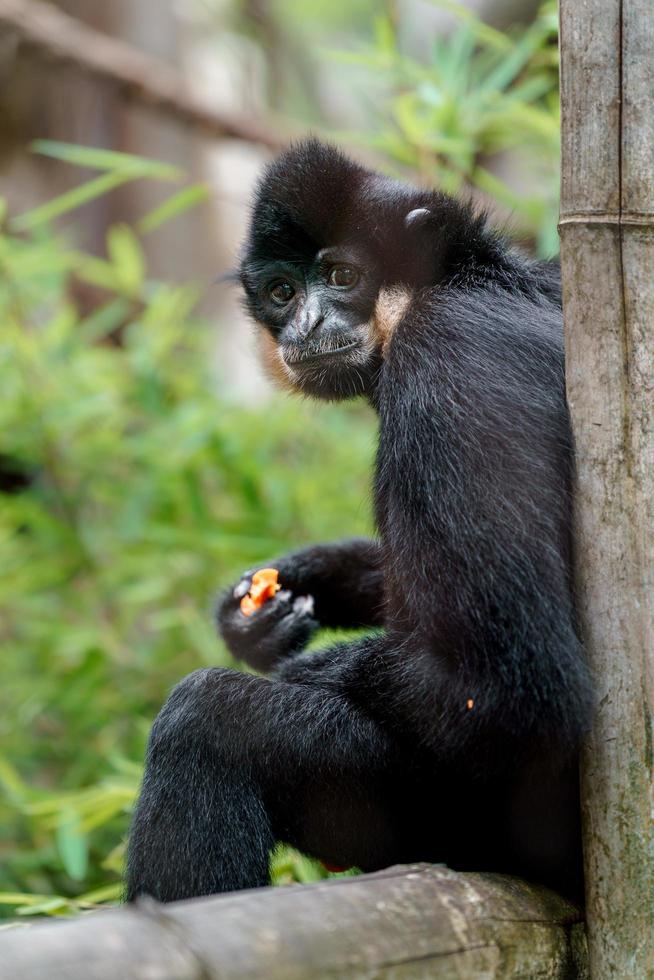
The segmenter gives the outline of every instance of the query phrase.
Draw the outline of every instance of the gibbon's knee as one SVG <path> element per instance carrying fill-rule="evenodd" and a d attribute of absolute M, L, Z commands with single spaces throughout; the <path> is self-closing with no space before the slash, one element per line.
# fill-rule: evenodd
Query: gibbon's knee
<path fill-rule="evenodd" d="M 233 697 L 235 689 L 245 687 L 251 678 L 234 670 L 216 667 L 198 669 L 185 677 L 174 687 L 154 722 L 150 735 L 148 758 L 150 762 L 156 757 L 197 751 L 204 746 L 217 753 L 231 742 L 230 735 L 235 707 Z M 232 754 L 238 744 L 233 743 L 231 747 Z"/>

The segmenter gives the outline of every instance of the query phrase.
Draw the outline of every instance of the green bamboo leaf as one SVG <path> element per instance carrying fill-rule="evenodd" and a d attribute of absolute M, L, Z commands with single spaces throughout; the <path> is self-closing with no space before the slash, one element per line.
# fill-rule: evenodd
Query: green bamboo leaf
<path fill-rule="evenodd" d="M 532 103 L 536 101 L 556 89 L 556 82 L 554 76 L 550 74 L 537 74 L 528 79 L 513 86 L 505 96 L 507 102 L 513 102 Z"/>
<path fill-rule="evenodd" d="M 132 303 L 129 299 L 121 296 L 112 299 L 104 304 L 97 306 L 89 316 L 80 321 L 77 327 L 77 334 L 79 339 L 88 344 L 92 344 L 104 338 L 116 330 L 127 321 L 133 308 Z"/>
<path fill-rule="evenodd" d="M 141 247 L 134 233 L 128 226 L 119 224 L 111 227 L 107 234 L 107 249 L 110 260 L 118 280 L 121 292 L 131 296 L 138 296 L 143 284 L 145 273 L 145 261 Z"/>
<path fill-rule="evenodd" d="M 201 202 L 207 200 L 209 196 L 209 188 L 204 184 L 196 184 L 179 191 L 145 216 L 138 222 L 136 227 L 140 233 L 147 234 L 173 218 Z"/>
<path fill-rule="evenodd" d="M 75 904 L 80 907 L 101 904 L 108 902 L 119 902 L 123 891 L 123 885 L 119 883 L 114 884 L 106 885 L 80 895 L 75 900 Z"/>
<path fill-rule="evenodd" d="M 104 259 L 83 253 L 71 253 L 74 260 L 74 271 L 81 280 L 92 285 L 98 286 L 111 292 L 120 292 L 120 282 L 116 270 L 112 264 Z"/>
<path fill-rule="evenodd" d="M 479 41 L 500 51 L 507 51 L 511 46 L 511 41 L 505 34 L 485 23 L 470 10 L 457 0 L 430 0 L 437 6 L 451 13 L 470 27 Z"/>
<path fill-rule="evenodd" d="M 69 877 L 76 881 L 84 880 L 88 867 L 88 839 L 81 831 L 78 814 L 74 810 L 66 809 L 61 813 L 56 832 L 56 838 L 57 848 L 65 870 Z"/>
<path fill-rule="evenodd" d="M 27 787 L 13 766 L 4 758 L 0 756 L 0 783 L 8 797 L 17 800 L 23 800 L 27 792 Z"/>
<path fill-rule="evenodd" d="M 175 180 L 183 177 L 183 172 L 173 165 L 131 154 L 50 140 L 38 139 L 31 144 L 32 151 L 54 158 L 59 159 L 72 164 L 105 171 L 129 171 L 134 174 L 166 180 Z"/>
<path fill-rule="evenodd" d="M 100 867 L 104 870 L 112 871 L 121 876 L 123 872 L 125 864 L 126 844 L 126 840 L 121 840 L 109 853 L 100 863 Z"/>
<path fill-rule="evenodd" d="M 12 219 L 10 225 L 12 229 L 20 231 L 30 230 L 50 222 L 54 219 L 77 208 L 142 175 L 133 171 L 124 170 L 107 173 L 83 184 L 59 196 L 48 202 Z"/>
<path fill-rule="evenodd" d="M 136 786 L 140 784 L 143 773 L 143 767 L 141 763 L 132 760 L 123 756 L 116 755 L 112 755 L 109 760 L 112 766 L 120 773 L 133 778 L 136 782 Z"/>
<path fill-rule="evenodd" d="M 70 909 L 70 903 L 67 899 L 58 896 L 54 896 L 41 903 L 18 909 L 18 915 L 23 916 L 34 916 L 44 914 L 55 914 Z"/>
<path fill-rule="evenodd" d="M 488 92 L 492 91 L 503 92 L 518 76 L 541 45 L 543 38 L 542 27 L 537 24 L 528 31 L 514 44 L 512 49 L 488 75 L 480 87 L 480 91 Z"/>
<path fill-rule="evenodd" d="M 452 94 L 459 98 L 463 96 L 469 83 L 470 67 L 474 52 L 476 39 L 475 34 L 470 25 L 464 24 L 455 31 L 445 48 L 446 59 L 444 67 L 444 75 L 449 81 Z"/>
<path fill-rule="evenodd" d="M 51 896 L 33 893 L 13 892 L 0 892 L 0 905 L 25 906 L 35 906 L 50 900 Z"/>
<path fill-rule="evenodd" d="M 125 812 L 134 801 L 136 791 L 123 799 L 113 799 L 108 801 L 86 817 L 80 826 L 80 830 L 86 833 L 97 828 L 110 823 L 113 818 L 120 814 Z"/>
<path fill-rule="evenodd" d="M 548 257 L 557 255 L 559 248 L 559 239 L 557 226 L 555 221 L 546 221 L 539 230 L 537 238 L 538 250 L 539 255 Z"/>
<path fill-rule="evenodd" d="M 383 56 L 391 56 L 395 54 L 397 49 L 395 31 L 392 21 L 387 15 L 379 15 L 374 20 L 373 29 L 377 49 Z"/>

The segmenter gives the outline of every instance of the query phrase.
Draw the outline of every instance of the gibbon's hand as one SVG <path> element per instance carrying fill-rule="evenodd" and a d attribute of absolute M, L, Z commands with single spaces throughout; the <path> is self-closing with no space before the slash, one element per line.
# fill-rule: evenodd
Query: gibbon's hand
<path fill-rule="evenodd" d="M 225 593 L 219 603 L 216 616 L 218 629 L 229 650 L 236 659 L 244 661 L 256 670 L 267 673 L 281 660 L 304 647 L 318 628 L 318 623 L 313 616 L 314 602 L 312 595 L 296 596 L 289 590 L 283 588 L 276 595 L 266 600 L 261 607 L 247 617 L 241 610 L 241 600 L 248 592 L 252 583 L 253 570 L 245 573 L 236 585 Z"/>

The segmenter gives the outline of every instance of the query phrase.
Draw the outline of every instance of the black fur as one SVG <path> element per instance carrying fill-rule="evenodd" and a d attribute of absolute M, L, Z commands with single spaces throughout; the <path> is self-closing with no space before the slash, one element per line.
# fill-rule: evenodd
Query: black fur
<path fill-rule="evenodd" d="M 316 376 L 299 369 L 297 386 L 327 397 L 362 391 L 377 409 L 381 428 L 374 490 L 380 542 L 356 541 L 320 546 L 274 561 L 285 591 L 248 620 L 238 611 L 249 577 L 223 598 L 218 614 L 220 629 L 235 655 L 272 675 L 269 679 L 216 668 L 194 673 L 176 687 L 152 728 L 144 785 L 131 832 L 128 897 L 147 892 L 163 900 L 266 884 L 270 849 L 280 838 L 333 863 L 375 869 L 398 861 L 435 860 L 457 868 L 518 873 L 579 897 L 581 882 L 576 763 L 579 742 L 589 723 L 593 696 L 577 633 L 571 588 L 570 541 L 572 446 L 565 400 L 560 289 L 556 265 L 525 262 L 464 205 L 435 192 L 411 189 L 364 170 L 331 148 L 311 140 L 289 151 L 269 168 L 259 187 L 241 271 L 249 309 L 294 361 L 328 353 L 318 392 Z M 415 294 L 384 352 L 364 345 L 361 323 L 370 316 L 380 287 L 407 285 Z M 368 262 L 357 288 L 330 299 L 315 253 L 332 245 Z M 382 627 L 363 639 L 296 657 L 318 625 Z M 295 313 L 272 309 L 266 284 L 280 271 L 297 285 Z M 298 316 L 313 294 L 320 316 L 300 330 Z M 336 354 L 353 337 L 354 350 Z"/>

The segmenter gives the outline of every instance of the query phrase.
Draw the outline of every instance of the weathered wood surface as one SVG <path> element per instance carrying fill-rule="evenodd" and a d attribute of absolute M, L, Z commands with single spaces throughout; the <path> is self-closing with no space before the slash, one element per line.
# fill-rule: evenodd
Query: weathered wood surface
<path fill-rule="evenodd" d="M 562 110 L 563 133 L 561 233 L 567 361 L 567 386 L 577 450 L 576 564 L 580 612 L 585 639 L 598 685 L 598 717 L 584 754 L 583 781 L 584 836 L 591 977 L 595 980 L 654 978 L 654 584 L 654 12 L 650 0 L 561 0 Z"/>
<path fill-rule="evenodd" d="M 0 980 L 244 980 L 309 980 L 313 978 L 379 978 L 401 980 L 434 977 L 444 980 L 584 980 L 584 936 L 577 909 L 554 894 L 505 877 L 457 874 L 439 866 L 396 867 L 374 875 L 336 880 L 315 885 L 253 891 L 165 906 L 147 902 L 138 907 L 94 913 L 72 922 L 39 925 L 0 933 Z"/>
<path fill-rule="evenodd" d="M 41 0 L 0 0 L 0 36 L 4 41 L 14 38 L 17 43 L 54 64 L 67 65 L 118 87 L 125 96 L 164 112 L 214 138 L 233 138 L 261 144 L 274 150 L 281 149 L 288 141 L 289 135 L 258 122 L 221 114 L 205 101 L 189 91 L 184 76 L 173 66 L 126 43 L 94 29 Z"/>

